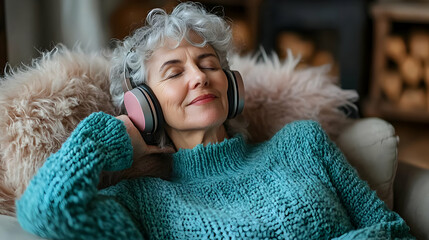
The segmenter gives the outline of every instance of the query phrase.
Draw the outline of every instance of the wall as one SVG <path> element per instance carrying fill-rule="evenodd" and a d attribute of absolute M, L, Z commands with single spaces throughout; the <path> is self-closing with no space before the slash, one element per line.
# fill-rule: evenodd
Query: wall
<path fill-rule="evenodd" d="M 109 18 L 114 8 L 119 4 L 120 0 L 11 0 L 5 0 L 5 9 L 8 63 L 13 67 L 20 65 L 22 63 L 29 64 L 32 59 L 39 56 L 39 51 L 44 51 L 52 49 L 57 43 L 62 43 L 69 47 L 73 47 L 76 43 L 80 42 L 83 48 L 89 51 L 107 47 L 109 40 Z"/>

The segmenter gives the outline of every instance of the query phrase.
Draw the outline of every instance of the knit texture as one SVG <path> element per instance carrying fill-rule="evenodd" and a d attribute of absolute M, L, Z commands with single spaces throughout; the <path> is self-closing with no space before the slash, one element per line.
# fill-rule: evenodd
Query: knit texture
<path fill-rule="evenodd" d="M 24 229 L 40 236 L 55 239 L 257 239 L 412 239 L 407 224 L 395 213 L 390 211 L 347 162 L 336 146 L 331 142 L 318 123 L 311 121 L 299 121 L 288 124 L 269 141 L 255 145 L 246 144 L 240 135 L 217 144 L 199 145 L 192 149 L 182 149 L 173 155 L 173 175 L 170 181 L 149 177 L 124 181 L 98 192 L 96 188 L 101 170 L 120 170 L 130 166 L 132 159 L 132 147 L 124 125 L 118 120 L 104 113 L 96 113 L 83 120 L 58 152 L 50 156 L 16 204 L 18 220 Z"/>

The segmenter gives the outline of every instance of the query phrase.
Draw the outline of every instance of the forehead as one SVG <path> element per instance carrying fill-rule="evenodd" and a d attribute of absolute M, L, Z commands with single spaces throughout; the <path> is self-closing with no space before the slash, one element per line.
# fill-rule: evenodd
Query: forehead
<path fill-rule="evenodd" d="M 161 64 L 166 61 L 179 58 L 183 56 L 183 54 L 189 54 L 198 56 L 199 54 L 206 53 L 213 53 L 216 57 L 217 55 L 213 47 L 208 44 L 202 47 L 195 46 L 191 44 L 188 40 L 184 38 L 179 44 L 176 40 L 172 39 L 166 39 L 163 45 L 155 50 L 152 54 L 150 58 L 148 59 L 148 63 L 154 63 L 159 62 L 157 63 Z M 190 33 L 188 37 L 190 41 L 197 44 L 203 42 L 203 39 L 198 35 L 194 33 Z"/>

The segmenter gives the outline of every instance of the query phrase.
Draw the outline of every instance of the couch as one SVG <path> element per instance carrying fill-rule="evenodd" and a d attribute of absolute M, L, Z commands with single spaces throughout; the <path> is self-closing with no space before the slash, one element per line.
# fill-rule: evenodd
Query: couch
<path fill-rule="evenodd" d="M 301 70 L 295 69 L 300 59 L 292 57 L 289 51 L 288 58 L 282 62 L 275 56 L 271 58 L 262 53 L 263 62 L 256 57 L 245 57 L 235 56 L 231 58 L 232 67 L 240 71 L 245 81 L 246 93 L 246 105 L 243 115 L 249 121 L 250 140 L 255 142 L 267 139 L 285 124 L 298 119 L 311 119 L 319 121 L 328 134 L 344 153 L 349 161 L 357 170 L 362 179 L 366 180 L 388 207 L 399 213 L 411 227 L 411 232 L 419 239 L 429 239 L 429 216 L 425 210 L 429 210 L 429 170 L 424 170 L 398 162 L 397 157 L 398 138 L 391 124 L 384 120 L 377 118 L 349 119 L 347 109 L 354 108 L 357 95 L 354 91 L 341 89 L 336 82 L 336 78 L 328 75 L 329 66 L 311 67 Z M 77 49 L 70 50 L 60 45 L 51 52 L 45 53 L 29 67 L 18 68 L 7 74 L 0 84 L 0 159 L 1 165 L 0 174 L 0 215 L 0 239 L 39 239 L 21 229 L 14 215 L 13 200 L 19 197 L 28 182 L 42 164 L 48 155 L 57 150 L 81 119 L 95 111 L 104 111 L 111 114 L 119 113 L 109 97 L 109 69 L 108 54 L 86 53 Z"/>
<path fill-rule="evenodd" d="M 397 146 L 399 139 L 395 134 L 393 126 L 386 121 L 378 118 L 362 118 L 345 128 L 344 132 L 340 136 L 336 143 L 347 157 L 348 161 L 357 169 L 360 176 L 369 183 L 372 188 L 377 190 L 379 197 L 385 201 L 391 209 L 397 212 L 406 222 L 410 226 L 411 232 L 417 239 L 429 239 L 429 169 L 425 169 L 401 162 L 397 161 Z"/>

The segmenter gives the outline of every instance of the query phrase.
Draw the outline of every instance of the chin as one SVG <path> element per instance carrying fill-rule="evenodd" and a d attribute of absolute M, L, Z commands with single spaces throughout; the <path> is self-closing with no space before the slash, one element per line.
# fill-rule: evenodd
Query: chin
<path fill-rule="evenodd" d="M 192 111 L 187 111 L 186 116 L 187 114 L 186 118 L 194 122 L 196 121 L 201 122 L 207 123 L 208 124 L 218 122 L 223 122 L 227 119 L 227 115 L 228 113 L 223 107 L 215 106 L 217 107 L 198 108 L 200 109 L 196 108 L 192 109 Z"/>
<path fill-rule="evenodd" d="M 201 113 L 198 115 L 192 118 L 191 119 L 190 125 L 191 125 L 200 129 L 210 128 L 220 126 L 225 122 L 227 118 L 227 114 L 218 112 L 219 111 L 214 111 L 216 112 L 205 113 Z"/>

